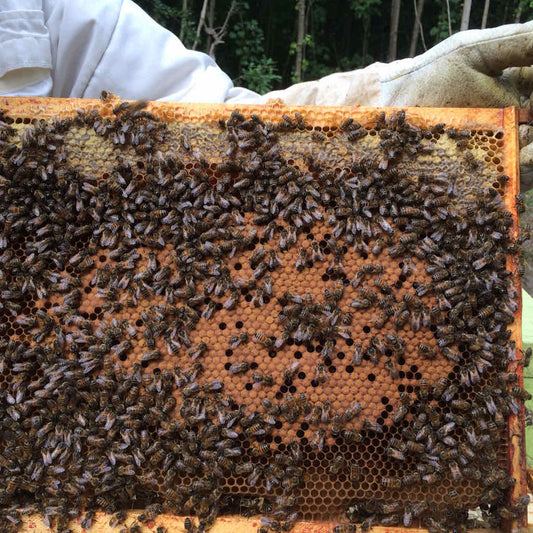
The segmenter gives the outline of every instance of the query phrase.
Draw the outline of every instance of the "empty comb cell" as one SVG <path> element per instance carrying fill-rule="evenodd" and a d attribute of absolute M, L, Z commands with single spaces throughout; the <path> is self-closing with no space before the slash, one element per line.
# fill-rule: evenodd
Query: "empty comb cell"
<path fill-rule="evenodd" d="M 265 531 L 289 530 L 299 521 L 329 522 L 340 531 L 378 527 L 422 527 L 436 532 L 522 524 L 526 506 L 523 445 L 523 400 L 520 336 L 519 234 L 515 202 L 517 179 L 515 110 L 395 109 L 196 105 L 137 102 L 3 98 L 0 120 L 0 425 L 0 529 L 16 532 L 26 519 L 20 513 L 40 513 L 43 523 L 62 532 L 78 515 L 84 528 L 97 521 L 119 528 L 167 523 L 160 515 L 189 516 L 185 529 L 207 531 L 220 515 L 256 516 L 255 527 Z M 142 509 L 133 521 L 127 509 Z"/>

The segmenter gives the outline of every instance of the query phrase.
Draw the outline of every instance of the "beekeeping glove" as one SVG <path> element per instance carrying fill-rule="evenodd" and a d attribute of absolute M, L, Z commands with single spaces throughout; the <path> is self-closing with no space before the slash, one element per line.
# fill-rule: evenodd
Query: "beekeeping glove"
<path fill-rule="evenodd" d="M 295 85 L 285 90 L 270 93 L 263 98 L 280 98 L 288 104 L 395 106 L 466 107 L 495 107 L 516 106 L 529 108 L 533 83 L 533 21 L 528 23 L 508 25 L 484 30 L 473 30 L 457 33 L 419 56 L 396 61 L 388 64 L 376 63 L 364 69 L 345 73 L 332 74 L 315 82 L 308 82 Z M 522 127 L 521 176 L 522 191 L 533 187 L 533 146 L 529 141 L 529 136 L 533 142 L 533 132 Z"/>

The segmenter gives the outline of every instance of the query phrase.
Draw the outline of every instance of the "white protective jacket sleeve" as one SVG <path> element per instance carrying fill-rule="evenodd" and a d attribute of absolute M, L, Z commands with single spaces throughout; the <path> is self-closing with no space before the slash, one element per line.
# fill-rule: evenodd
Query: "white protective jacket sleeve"
<path fill-rule="evenodd" d="M 187 50 L 176 36 L 159 25 L 134 3 L 128 0 L 0 0 L 0 94 L 9 95 L 97 98 L 104 88 L 126 99 L 141 99 L 196 102 L 259 102 L 261 96 L 244 88 L 235 88 L 231 80 L 208 55 L 198 52 Z"/>

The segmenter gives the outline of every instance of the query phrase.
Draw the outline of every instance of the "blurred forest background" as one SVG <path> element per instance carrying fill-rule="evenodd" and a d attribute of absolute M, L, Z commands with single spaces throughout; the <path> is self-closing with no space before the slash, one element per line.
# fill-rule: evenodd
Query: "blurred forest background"
<path fill-rule="evenodd" d="M 465 29 L 492 27 L 510 23 L 527 21 L 533 18 L 533 0 L 240 0 L 136 0 L 155 20 L 177 35 L 187 47 L 209 53 L 236 84 L 263 93 L 273 89 L 284 88 L 295 82 L 316 79 L 333 72 L 357 69 L 376 61 L 386 62 L 419 54 L 456 32 Z"/>

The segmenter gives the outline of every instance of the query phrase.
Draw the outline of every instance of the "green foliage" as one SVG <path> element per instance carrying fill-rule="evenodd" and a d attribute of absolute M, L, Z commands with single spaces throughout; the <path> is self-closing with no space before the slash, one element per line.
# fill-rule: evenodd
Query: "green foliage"
<path fill-rule="evenodd" d="M 194 42 L 196 30 L 196 25 L 194 20 L 191 15 L 191 14 L 188 10 L 184 12 L 180 10 L 180 30 L 178 34 L 182 39 L 183 44 L 190 49 L 192 47 Z"/>
<path fill-rule="evenodd" d="M 351 0 L 350 5 L 356 19 L 366 19 L 379 12 L 380 7 L 381 9 L 382 0 Z"/>
<path fill-rule="evenodd" d="M 530 20 L 533 15 L 533 0 L 518 0 L 518 4 L 515 11 L 516 13 L 520 8 L 521 12 L 521 20 L 524 21 Z"/>
<path fill-rule="evenodd" d="M 250 19 L 237 21 L 234 26 L 228 34 L 228 41 L 233 46 L 234 54 L 241 60 L 241 64 L 246 65 L 257 60 L 262 55 L 261 51 L 263 47 L 264 39 L 264 35 L 256 19 Z"/>
<path fill-rule="evenodd" d="M 176 5 L 172 6 L 167 4 L 161 0 L 153 0 L 153 9 L 151 12 L 151 16 L 160 24 L 174 32 L 179 33 L 180 22 L 183 15 L 180 9 Z"/>
<path fill-rule="evenodd" d="M 240 59 L 240 75 L 233 79 L 235 83 L 246 87 L 262 94 L 271 90 L 276 82 L 280 81 L 281 77 L 276 71 L 276 65 L 273 59 L 266 57 L 263 52 L 264 35 L 257 20 L 253 19 L 238 21 L 228 35 L 229 39 L 233 44 L 236 57 Z"/>
<path fill-rule="evenodd" d="M 448 13 L 446 3 L 442 1 L 442 6 L 436 23 L 429 31 L 430 36 L 434 38 L 435 44 L 449 37 L 449 28 Z M 460 22 L 461 16 L 461 12 L 462 0 L 449 0 L 450 8 L 450 19 L 452 31 L 453 33 L 455 31 Z"/>
<path fill-rule="evenodd" d="M 302 62 L 301 70 L 302 74 L 301 79 L 297 78 L 293 68 L 293 73 L 291 77 L 292 83 L 297 83 L 306 79 L 306 74 L 309 68 L 309 60 L 304 56 Z M 311 34 L 305 34 L 303 41 L 303 47 L 304 51 L 314 47 L 314 43 Z M 296 42 L 291 42 L 289 49 L 289 56 L 296 56 L 297 52 L 297 46 L 298 46 Z"/>
<path fill-rule="evenodd" d="M 306 47 L 311 47 L 314 45 L 313 40 L 311 35 L 307 34 L 304 37 L 303 42 L 303 46 Z M 290 45 L 289 52 L 290 55 L 295 55 L 297 51 L 297 43 L 293 41 Z"/>
<path fill-rule="evenodd" d="M 369 54 L 364 57 L 357 53 L 350 57 L 344 57 L 340 59 L 339 65 L 341 71 L 349 71 L 361 68 L 372 63 L 374 58 Z"/>
<path fill-rule="evenodd" d="M 266 58 L 264 55 L 259 62 L 251 61 L 243 68 L 242 73 L 239 80 L 244 86 L 261 94 L 267 93 L 273 89 L 275 82 L 277 82 L 281 79 L 280 75 L 276 74 L 276 66 L 274 62 L 271 58 Z"/>

